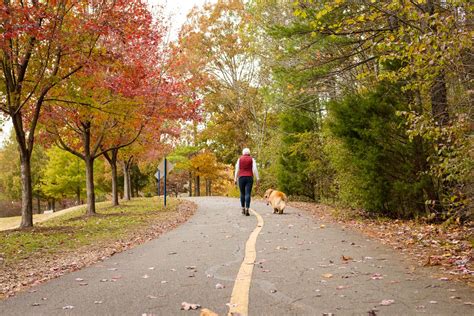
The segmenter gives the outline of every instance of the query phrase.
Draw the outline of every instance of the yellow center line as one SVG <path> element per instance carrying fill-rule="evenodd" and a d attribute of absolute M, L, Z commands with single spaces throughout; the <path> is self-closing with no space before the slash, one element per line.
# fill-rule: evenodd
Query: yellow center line
<path fill-rule="evenodd" d="M 244 260 L 241 265 L 235 281 L 229 306 L 230 307 L 228 315 L 240 315 L 244 316 L 248 315 L 249 299 L 249 293 L 253 269 L 256 258 L 256 244 L 257 238 L 264 224 L 262 216 L 251 208 L 250 212 L 257 217 L 257 226 L 250 235 L 246 243 Z"/>

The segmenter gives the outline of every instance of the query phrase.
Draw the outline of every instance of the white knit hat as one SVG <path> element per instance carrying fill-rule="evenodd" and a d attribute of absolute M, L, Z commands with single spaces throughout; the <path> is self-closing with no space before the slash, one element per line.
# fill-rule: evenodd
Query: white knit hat
<path fill-rule="evenodd" d="M 244 148 L 242 152 L 243 155 L 250 155 L 250 149 L 248 148 Z"/>

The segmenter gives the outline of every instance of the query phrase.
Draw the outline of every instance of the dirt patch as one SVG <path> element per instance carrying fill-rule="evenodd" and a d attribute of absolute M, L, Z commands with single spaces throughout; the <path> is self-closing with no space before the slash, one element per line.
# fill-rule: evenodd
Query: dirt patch
<path fill-rule="evenodd" d="M 53 254 L 45 252 L 38 253 L 26 259 L 11 265 L 6 265 L 0 253 L 0 300 L 13 295 L 17 292 L 26 290 L 31 287 L 42 283 L 49 280 L 80 269 L 101 261 L 109 257 L 143 243 L 156 238 L 162 234 L 175 228 L 189 219 L 195 212 L 197 207 L 194 203 L 182 200 L 176 211 L 168 214 L 165 219 L 161 219 L 150 222 L 147 227 L 143 227 L 128 234 L 122 239 L 114 242 L 100 243 L 93 245 L 85 246 L 73 251 Z M 44 228 L 34 228 L 42 230 Z"/>
<path fill-rule="evenodd" d="M 336 222 L 346 228 L 354 229 L 372 238 L 380 240 L 384 244 L 388 245 L 404 255 L 407 260 L 414 260 L 418 266 L 430 266 L 438 268 L 439 273 L 435 277 L 451 280 L 459 280 L 474 287 L 474 265 L 473 236 L 474 228 L 472 223 L 461 226 L 453 226 L 445 227 L 441 225 L 437 225 L 412 221 L 359 218 L 357 220 L 342 218 L 335 216 L 335 209 L 326 205 L 304 202 L 291 202 L 290 206 L 307 211 L 320 220 L 330 222 Z"/>

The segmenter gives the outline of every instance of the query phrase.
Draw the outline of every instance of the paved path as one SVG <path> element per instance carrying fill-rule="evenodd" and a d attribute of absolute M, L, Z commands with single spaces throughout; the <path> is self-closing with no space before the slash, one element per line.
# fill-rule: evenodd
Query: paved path
<path fill-rule="evenodd" d="M 251 281 L 248 310 L 249 315 L 321 315 L 328 312 L 337 315 L 368 315 L 368 310 L 377 309 L 376 315 L 473 315 L 473 305 L 464 305 L 463 302 L 474 301 L 472 288 L 431 278 L 428 269 L 412 271 L 409 264 L 392 250 L 355 232 L 348 231 L 328 222 L 324 228 L 303 212 L 290 208 L 285 215 L 272 215 L 270 208 L 262 203 L 253 203 L 253 208 L 262 215 L 263 223 L 256 242 L 256 260 Z M 181 302 L 196 303 L 221 315 L 226 315 L 237 275 L 241 269 L 246 242 L 257 226 L 256 216 L 241 216 L 237 199 L 219 198 L 194 198 L 200 209 L 187 223 L 155 240 L 112 257 L 101 263 L 33 288 L 33 293 L 23 293 L 0 303 L 0 315 L 199 315 L 198 311 L 180 311 Z M 384 300 L 394 300 L 388 307 L 379 305 Z M 341 259 L 342 255 L 354 258 L 346 262 Z M 218 283 L 224 285 L 224 289 L 215 289 Z"/>
<path fill-rule="evenodd" d="M 44 222 L 51 219 L 61 216 L 81 208 L 85 208 L 87 206 L 84 204 L 80 205 L 61 210 L 56 212 L 50 213 L 37 214 L 33 214 L 33 224 Z M 0 218 L 0 231 L 10 230 L 15 229 L 20 227 L 21 221 L 21 216 L 15 216 L 13 217 L 8 217 Z M 110 203 L 109 201 L 104 203 Z M 103 203 L 105 202 L 100 202 Z"/>

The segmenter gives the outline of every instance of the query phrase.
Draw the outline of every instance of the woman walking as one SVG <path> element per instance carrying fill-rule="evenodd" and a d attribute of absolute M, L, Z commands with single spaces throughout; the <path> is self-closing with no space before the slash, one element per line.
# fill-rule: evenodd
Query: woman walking
<path fill-rule="evenodd" d="M 238 159 L 235 166 L 235 170 L 234 183 L 238 184 L 240 192 L 240 198 L 242 210 L 242 214 L 249 216 L 249 209 L 250 205 L 252 188 L 255 176 L 258 187 L 259 181 L 259 177 L 256 163 L 255 159 L 250 156 L 250 151 L 248 148 L 244 148 L 242 152 L 242 156 Z"/>

